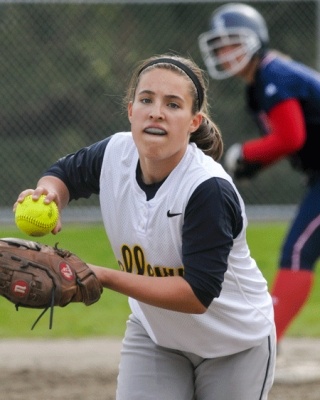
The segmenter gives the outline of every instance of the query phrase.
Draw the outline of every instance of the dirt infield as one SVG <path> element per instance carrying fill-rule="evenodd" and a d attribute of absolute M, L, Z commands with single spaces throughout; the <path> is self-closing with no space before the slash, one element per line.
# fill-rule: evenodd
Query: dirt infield
<path fill-rule="evenodd" d="M 33 341 L 29 340 L 1 340 L 0 345 L 0 377 L 1 399 L 12 400 L 92 400 L 115 400 L 115 393 L 116 379 L 121 343 L 119 339 L 100 339 L 76 340 Z M 281 351 L 277 364 L 275 383 L 268 400 L 320 400 L 320 340 L 304 339 L 285 339 L 281 345 Z"/>

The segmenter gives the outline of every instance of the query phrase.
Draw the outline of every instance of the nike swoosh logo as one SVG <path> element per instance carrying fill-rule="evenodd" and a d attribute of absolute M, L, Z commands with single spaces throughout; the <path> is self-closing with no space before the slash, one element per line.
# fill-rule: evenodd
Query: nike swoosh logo
<path fill-rule="evenodd" d="M 169 209 L 167 212 L 167 217 L 170 217 L 168 218 L 173 217 L 180 215 L 182 215 L 182 213 L 171 213 Z"/>

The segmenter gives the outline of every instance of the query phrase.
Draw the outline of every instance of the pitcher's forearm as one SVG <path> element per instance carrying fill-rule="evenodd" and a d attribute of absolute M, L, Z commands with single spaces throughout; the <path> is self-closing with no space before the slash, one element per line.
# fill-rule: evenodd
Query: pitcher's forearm
<path fill-rule="evenodd" d="M 154 277 L 132 274 L 117 270 L 97 266 L 89 265 L 96 275 L 104 287 L 115 291 L 136 299 L 147 304 L 175 311 L 198 314 L 204 313 L 206 309 L 195 295 L 191 287 L 186 280 L 179 276 L 169 277 Z"/>

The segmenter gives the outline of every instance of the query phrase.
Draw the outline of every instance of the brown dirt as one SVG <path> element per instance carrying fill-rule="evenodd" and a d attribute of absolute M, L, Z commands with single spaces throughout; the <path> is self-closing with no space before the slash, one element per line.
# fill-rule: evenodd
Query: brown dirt
<path fill-rule="evenodd" d="M 62 400 L 66 399 L 71 400 L 115 400 L 116 379 L 121 343 L 119 339 L 100 339 L 76 340 L 35 341 L 19 340 L 2 340 L 0 344 L 0 375 L 1 399 L 12 400 Z M 320 400 L 320 340 L 304 339 L 285 339 L 281 345 L 281 351 L 277 364 L 275 383 L 268 400 Z"/>

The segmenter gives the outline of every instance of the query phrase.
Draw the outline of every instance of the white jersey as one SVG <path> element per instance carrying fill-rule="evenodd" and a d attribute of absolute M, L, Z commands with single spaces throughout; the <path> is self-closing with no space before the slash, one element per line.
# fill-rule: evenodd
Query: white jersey
<path fill-rule="evenodd" d="M 228 267 L 224 277 L 220 296 L 214 299 L 204 314 L 187 314 L 154 307 L 130 298 L 129 301 L 132 312 L 140 321 L 154 342 L 161 346 L 194 353 L 207 359 L 235 353 L 260 344 L 263 339 L 269 335 L 274 326 L 272 301 L 267 289 L 267 283 L 250 254 L 245 238 L 246 220 L 243 202 L 231 179 L 219 163 L 207 156 L 193 144 L 189 145 L 183 158 L 163 183 L 153 198 L 148 201 L 144 192 L 136 181 L 136 168 L 138 161 L 138 153 L 130 132 L 114 134 L 105 150 L 100 179 L 100 201 L 103 220 L 107 234 L 120 268 L 128 273 L 136 273 L 150 275 L 181 274 L 183 270 L 182 253 L 182 230 L 185 210 L 190 197 L 199 184 L 212 177 L 217 177 L 230 181 L 239 198 L 244 222 L 242 230 L 235 239 L 228 260 Z M 168 213 L 176 215 L 169 219 Z"/>

